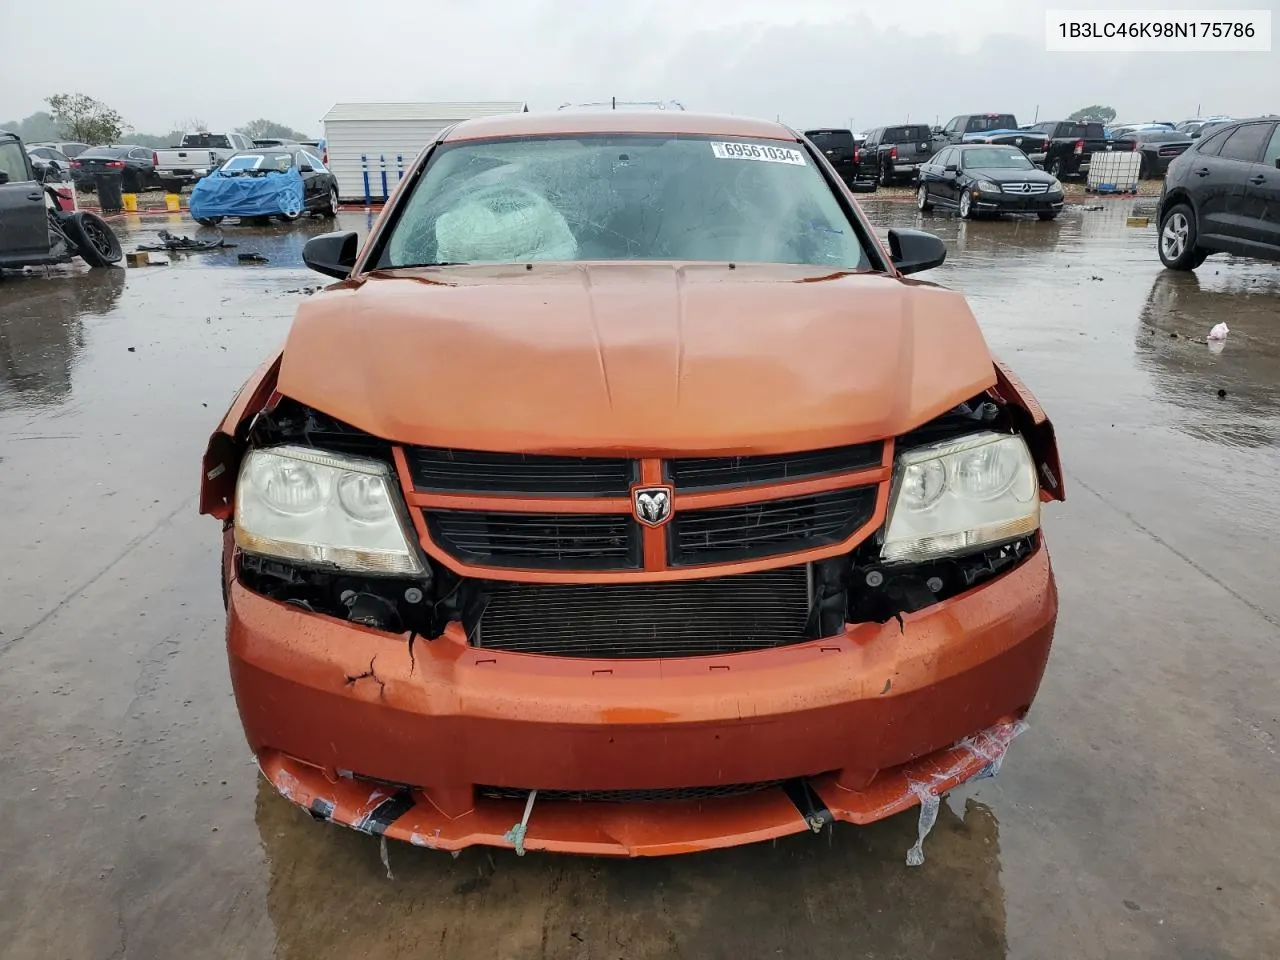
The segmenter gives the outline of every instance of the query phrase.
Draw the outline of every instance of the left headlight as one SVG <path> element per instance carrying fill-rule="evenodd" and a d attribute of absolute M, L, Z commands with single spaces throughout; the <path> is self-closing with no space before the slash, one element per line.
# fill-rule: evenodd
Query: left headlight
<path fill-rule="evenodd" d="M 975 184 L 980 191 L 986 193 L 997 193 L 1001 192 L 999 186 L 991 181 L 984 180 L 980 180 Z"/>
<path fill-rule="evenodd" d="M 1030 534 L 1039 528 L 1040 505 L 1038 483 L 1032 458 L 1021 436 L 985 432 L 903 452 L 897 459 L 887 527 L 882 547 L 882 559 L 887 562 L 920 561 L 960 554 Z"/>
<path fill-rule="evenodd" d="M 422 562 L 410 544 L 389 467 L 380 461 L 338 455 L 303 447 L 286 445 L 249 451 L 242 464 L 236 489 L 234 534 L 236 545 L 245 552 L 317 565 L 376 574 L 422 574 Z"/>

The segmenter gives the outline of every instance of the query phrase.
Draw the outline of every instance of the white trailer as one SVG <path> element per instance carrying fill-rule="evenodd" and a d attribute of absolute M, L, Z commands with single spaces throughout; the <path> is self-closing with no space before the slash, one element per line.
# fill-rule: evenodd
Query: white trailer
<path fill-rule="evenodd" d="M 329 168 L 337 179 L 340 199 L 346 202 L 382 202 L 420 152 L 446 127 L 466 119 L 527 111 L 527 104 L 518 101 L 484 102 L 358 103 L 338 103 L 323 117 Z M 386 190 L 382 185 L 385 170 Z"/>

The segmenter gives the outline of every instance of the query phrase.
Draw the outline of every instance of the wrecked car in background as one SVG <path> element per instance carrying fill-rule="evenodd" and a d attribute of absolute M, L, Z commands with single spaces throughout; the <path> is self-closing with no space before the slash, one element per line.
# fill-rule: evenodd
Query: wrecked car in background
<path fill-rule="evenodd" d="M 1035 696 L 1050 652 L 1058 601 L 1040 525 L 1041 502 L 1064 496 L 1053 429 L 1027 388 L 993 358 L 962 295 L 903 277 L 943 263 L 943 242 L 917 230 L 889 230 L 886 252 L 822 155 L 794 131 L 775 123 L 678 112 L 493 116 L 452 126 L 418 160 L 361 249 L 353 232 L 313 237 L 303 254 L 311 268 L 342 280 L 302 304 L 284 347 L 248 380 L 210 440 L 202 468 L 201 511 L 222 521 L 229 671 L 245 733 L 267 780 L 315 817 L 435 850 L 479 845 L 623 856 L 676 854 L 819 830 L 834 820 L 868 823 L 920 804 L 922 833 L 945 790 L 996 770 Z"/>
<path fill-rule="evenodd" d="M 0 130 L 0 269 L 66 263 L 78 257 L 91 267 L 107 267 L 122 260 L 122 249 L 111 227 L 98 216 L 86 211 L 63 211 L 56 191 L 44 183 L 49 171 L 36 169 L 20 138 Z"/>

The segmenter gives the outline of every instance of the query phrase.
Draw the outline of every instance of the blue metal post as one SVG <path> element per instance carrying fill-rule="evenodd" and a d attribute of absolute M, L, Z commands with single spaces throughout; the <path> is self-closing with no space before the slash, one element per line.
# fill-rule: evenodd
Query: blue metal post
<path fill-rule="evenodd" d="M 396 157 L 398 177 L 397 175 L 397 181 L 402 180 L 404 173 L 404 169 L 403 154 L 397 154 Z"/>
<path fill-rule="evenodd" d="M 382 196 L 384 203 L 389 197 L 388 182 L 385 155 L 380 155 L 381 178 L 382 188 Z"/>
<path fill-rule="evenodd" d="M 365 203 L 367 207 L 371 204 L 371 192 L 367 154 L 362 153 L 361 158 L 364 191 Z"/>

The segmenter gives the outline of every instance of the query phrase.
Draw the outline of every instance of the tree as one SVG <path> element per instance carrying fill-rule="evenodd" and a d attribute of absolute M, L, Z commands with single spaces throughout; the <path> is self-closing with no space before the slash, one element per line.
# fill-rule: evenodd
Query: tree
<path fill-rule="evenodd" d="M 59 136 L 57 127 L 52 116 L 48 112 L 38 111 L 19 121 L 0 122 L 0 129 L 19 135 L 25 142 L 35 142 L 57 140 Z"/>
<path fill-rule="evenodd" d="M 77 92 L 70 94 L 58 94 L 46 99 L 61 135 L 66 139 L 91 144 L 103 144 L 117 142 L 129 127 L 117 111 L 89 96 Z"/>
<path fill-rule="evenodd" d="M 236 129 L 236 132 L 243 134 L 251 139 L 264 139 L 269 138 L 299 140 L 307 139 L 307 135 L 278 122 L 265 119 L 257 119 Z"/>
<path fill-rule="evenodd" d="M 1112 123 L 1116 117 L 1116 112 L 1113 107 L 1102 105 L 1092 105 L 1079 109 L 1066 118 L 1070 121 Z"/>

